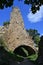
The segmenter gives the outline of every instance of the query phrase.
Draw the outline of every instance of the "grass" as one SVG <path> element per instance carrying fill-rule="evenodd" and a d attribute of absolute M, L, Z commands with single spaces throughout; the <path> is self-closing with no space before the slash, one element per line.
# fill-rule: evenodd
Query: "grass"
<path fill-rule="evenodd" d="M 18 55 L 15 56 L 15 57 L 17 61 L 21 61 L 25 58 L 30 59 L 28 60 L 35 61 L 37 59 L 38 55 L 39 54 L 35 54 L 25 57 Z"/>
<path fill-rule="evenodd" d="M 19 62 L 19 58 L 20 60 L 26 58 L 32 61 L 35 61 L 37 59 L 38 55 L 39 54 L 35 54 L 29 55 L 28 51 L 24 48 L 22 46 L 21 50 L 22 49 L 26 55 L 26 57 L 24 57 L 22 56 L 17 54 L 16 57 Z"/>
<path fill-rule="evenodd" d="M 35 61 L 37 59 L 38 55 L 39 54 L 33 54 L 33 55 L 26 57 L 29 59 L 33 61 Z"/>

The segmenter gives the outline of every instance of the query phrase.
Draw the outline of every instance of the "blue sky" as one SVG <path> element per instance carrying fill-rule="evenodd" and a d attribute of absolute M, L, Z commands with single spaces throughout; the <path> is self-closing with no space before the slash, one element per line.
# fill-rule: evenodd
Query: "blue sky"
<path fill-rule="evenodd" d="M 20 7 L 19 8 L 21 12 L 22 16 L 22 17 L 24 21 L 24 25 L 25 29 L 31 29 L 29 28 L 36 29 L 37 29 L 40 34 L 42 35 L 43 33 L 43 6 L 41 6 L 39 12 L 38 10 L 36 14 L 31 14 L 33 13 L 29 10 L 31 9 L 30 4 L 29 6 L 25 4 L 25 6 L 23 2 L 18 2 L 18 0 L 15 0 L 14 2 L 14 6 Z M 3 24 L 3 22 L 11 20 L 10 19 L 10 14 L 12 10 L 12 7 L 8 8 L 6 8 L 2 10 L 0 8 L 0 26 L 4 25 Z"/>

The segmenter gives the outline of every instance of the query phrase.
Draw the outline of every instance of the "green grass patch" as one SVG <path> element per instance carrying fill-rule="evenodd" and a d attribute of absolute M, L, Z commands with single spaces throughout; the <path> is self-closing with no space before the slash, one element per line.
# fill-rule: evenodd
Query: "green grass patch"
<path fill-rule="evenodd" d="M 33 54 L 33 55 L 26 57 L 29 59 L 33 61 L 35 61 L 37 59 L 38 55 L 39 54 Z"/>
<path fill-rule="evenodd" d="M 21 61 L 25 58 L 30 59 L 28 60 L 35 61 L 37 59 L 38 55 L 39 54 L 35 54 L 25 57 L 18 55 L 15 56 L 15 58 L 17 61 Z"/>

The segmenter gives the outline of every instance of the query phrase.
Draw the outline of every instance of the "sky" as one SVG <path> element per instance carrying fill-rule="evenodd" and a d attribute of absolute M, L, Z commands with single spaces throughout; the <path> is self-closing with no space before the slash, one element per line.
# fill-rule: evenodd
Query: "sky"
<path fill-rule="evenodd" d="M 18 0 L 15 0 L 13 4 L 14 8 L 15 6 L 18 7 L 20 9 L 22 17 L 24 21 L 24 25 L 25 29 L 34 29 L 38 30 L 38 31 L 42 36 L 43 34 L 43 6 L 41 6 L 39 11 L 36 12 L 38 13 L 33 14 L 31 11 L 31 6 L 29 5 L 24 4 L 23 0 L 22 2 L 20 1 L 19 3 Z M 12 10 L 12 7 L 8 8 L 10 7 L 6 8 L 5 7 L 2 11 L 0 8 L 0 26 L 4 25 L 3 24 L 3 22 L 8 21 L 10 21 L 10 14 Z"/>

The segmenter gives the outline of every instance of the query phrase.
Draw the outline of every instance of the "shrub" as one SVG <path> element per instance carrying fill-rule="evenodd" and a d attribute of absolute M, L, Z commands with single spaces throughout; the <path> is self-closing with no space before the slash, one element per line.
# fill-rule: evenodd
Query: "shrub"
<path fill-rule="evenodd" d="M 5 22 L 4 21 L 3 26 L 6 26 L 10 24 L 10 22 Z"/>
<path fill-rule="evenodd" d="M 0 46 L 3 46 L 4 42 L 4 41 L 1 37 L 0 39 Z"/>

